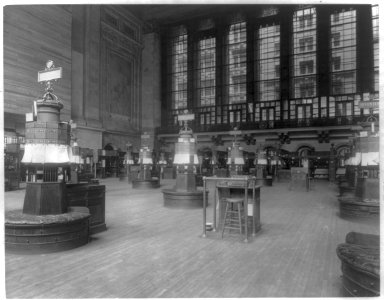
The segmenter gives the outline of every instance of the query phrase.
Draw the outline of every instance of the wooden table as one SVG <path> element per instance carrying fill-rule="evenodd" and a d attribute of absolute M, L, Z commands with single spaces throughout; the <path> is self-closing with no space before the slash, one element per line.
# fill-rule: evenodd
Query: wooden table
<path fill-rule="evenodd" d="M 261 229 L 260 220 L 260 191 L 261 185 L 256 185 L 256 179 L 247 177 L 243 178 L 212 177 L 203 177 L 203 185 L 204 189 L 203 198 L 203 237 L 206 237 L 206 222 L 207 216 L 206 209 L 207 205 L 206 192 L 206 185 L 207 181 L 215 181 L 216 184 L 214 196 L 213 217 L 213 226 L 212 230 L 216 232 L 216 215 L 217 203 L 219 203 L 219 212 L 221 212 L 222 199 L 225 198 L 225 194 L 230 195 L 232 191 L 242 192 L 244 196 L 244 215 L 248 217 L 248 213 L 249 193 L 251 193 L 251 202 L 253 207 L 252 216 L 252 236 L 255 236 L 256 232 Z M 248 219 L 246 219 L 245 228 L 245 237 L 244 242 L 248 242 Z M 218 219 L 222 218 L 222 214 L 220 214 Z"/>

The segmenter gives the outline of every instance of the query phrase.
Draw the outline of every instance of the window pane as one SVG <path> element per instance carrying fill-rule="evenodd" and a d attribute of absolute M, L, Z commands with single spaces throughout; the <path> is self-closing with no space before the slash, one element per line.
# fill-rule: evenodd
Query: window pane
<path fill-rule="evenodd" d="M 200 105 L 205 106 L 215 105 L 215 97 L 216 75 L 216 38 L 206 38 L 199 41 L 198 48 L 198 63 L 199 67 L 198 72 L 198 86 L 200 89 L 199 97 L 199 101 Z"/>
<path fill-rule="evenodd" d="M 293 18 L 293 48 L 292 63 L 293 67 L 292 74 L 292 85 L 291 94 L 293 98 L 313 97 L 317 95 L 317 60 L 316 56 L 317 46 L 316 39 L 317 41 L 317 35 L 316 31 L 317 23 L 316 8 L 307 8 L 295 12 Z"/>
<path fill-rule="evenodd" d="M 228 93 L 229 103 L 244 102 L 246 101 L 246 73 L 247 69 L 246 56 L 246 22 L 239 22 L 241 23 L 231 24 L 228 34 L 228 43 L 226 47 L 227 51 L 227 78 L 226 80 L 228 88 L 227 87 Z"/>
<path fill-rule="evenodd" d="M 378 5 L 373 5 L 372 8 L 372 17 L 373 37 L 373 43 L 374 63 L 374 88 L 377 93 L 379 90 L 379 22 L 378 18 L 379 16 L 379 12 Z"/>
<path fill-rule="evenodd" d="M 182 34 L 177 36 L 172 39 L 171 64 L 171 88 L 172 108 L 174 109 L 187 108 L 187 84 L 188 80 L 187 67 L 187 34 Z"/>
<path fill-rule="evenodd" d="M 280 25 L 274 25 L 273 26 L 261 27 L 256 31 L 256 55 L 257 59 L 256 66 L 256 89 L 258 92 L 258 100 L 263 101 L 277 100 L 280 99 Z"/>
<path fill-rule="evenodd" d="M 356 93 L 356 12 L 352 9 L 351 11 L 337 12 L 333 13 L 330 18 L 331 32 L 330 54 L 331 58 L 330 62 L 331 64 L 330 69 L 332 73 L 331 80 L 331 93 L 334 95 L 348 93 Z"/>

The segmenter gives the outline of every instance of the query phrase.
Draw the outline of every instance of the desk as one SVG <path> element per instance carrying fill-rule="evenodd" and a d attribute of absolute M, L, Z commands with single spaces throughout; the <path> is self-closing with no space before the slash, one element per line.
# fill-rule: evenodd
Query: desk
<path fill-rule="evenodd" d="M 306 190 L 307 191 L 309 191 L 310 187 L 309 176 L 308 172 L 308 168 L 292 167 L 291 170 L 291 179 L 289 187 L 290 191 L 291 190 L 295 187 L 300 185 L 301 184 L 305 184 Z"/>
<path fill-rule="evenodd" d="M 90 227 L 90 234 L 94 234 L 103 231 L 107 229 L 105 222 L 105 185 L 80 183 L 78 184 L 66 184 L 66 199 L 68 206 L 77 207 L 87 207 L 91 215 L 89 227 Z"/>
<path fill-rule="evenodd" d="M 244 204 L 244 215 L 248 217 L 248 205 L 252 203 L 252 236 L 255 236 L 256 232 L 261 229 L 260 220 L 260 190 L 261 186 L 255 184 L 255 178 L 237 178 L 203 177 L 203 185 L 204 189 L 203 198 L 203 237 L 206 237 L 206 209 L 207 205 L 206 192 L 206 185 L 207 181 L 212 181 L 216 182 L 213 210 L 213 231 L 216 231 L 216 218 L 217 202 L 219 205 L 219 221 L 222 216 L 222 198 L 225 198 L 225 195 L 230 195 L 233 193 L 243 193 L 245 197 Z M 247 217 L 245 224 L 245 237 L 244 242 L 248 242 L 248 219 Z M 249 203 L 249 193 L 251 193 L 251 203 Z"/>

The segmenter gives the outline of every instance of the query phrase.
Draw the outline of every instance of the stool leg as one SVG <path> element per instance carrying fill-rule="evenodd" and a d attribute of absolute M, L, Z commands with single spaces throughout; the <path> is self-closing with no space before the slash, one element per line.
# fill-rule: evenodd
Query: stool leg
<path fill-rule="evenodd" d="M 224 218 L 222 226 L 223 226 L 222 231 L 222 239 L 223 237 L 225 228 L 227 216 L 229 203 L 227 201 L 226 205 L 225 214 L 224 213 Z"/>
<path fill-rule="evenodd" d="M 238 210 L 238 214 L 240 229 L 240 234 L 242 234 L 242 228 L 241 213 L 241 203 L 238 203 L 237 206 Z"/>

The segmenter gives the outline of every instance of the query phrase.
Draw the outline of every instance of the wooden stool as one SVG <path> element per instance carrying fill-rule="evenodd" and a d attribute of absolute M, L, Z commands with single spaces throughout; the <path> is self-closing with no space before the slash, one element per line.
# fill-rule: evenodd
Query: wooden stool
<path fill-rule="evenodd" d="M 222 239 L 224 234 L 225 229 L 236 229 L 240 231 L 240 234 L 242 234 L 242 218 L 241 214 L 242 204 L 244 203 L 244 199 L 242 198 L 227 198 L 223 200 L 226 202 L 226 206 L 223 223 L 222 234 Z M 237 207 L 237 209 L 234 208 Z"/>

